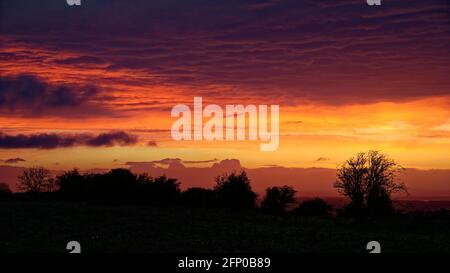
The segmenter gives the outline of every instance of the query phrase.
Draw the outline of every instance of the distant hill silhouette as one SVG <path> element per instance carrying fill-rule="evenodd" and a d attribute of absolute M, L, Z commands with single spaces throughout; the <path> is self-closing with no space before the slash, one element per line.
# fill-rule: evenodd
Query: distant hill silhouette
<path fill-rule="evenodd" d="M 325 196 L 332 197 L 338 195 L 334 189 L 333 184 L 336 178 L 336 170 L 325 168 L 296 168 L 276 167 L 244 168 L 237 159 L 229 159 L 215 163 L 210 167 L 187 167 L 182 162 L 175 160 L 168 160 L 166 164 L 156 164 L 153 162 L 127 162 L 125 167 L 129 168 L 133 173 L 147 173 L 153 176 L 158 176 L 165 175 L 176 178 L 182 182 L 181 188 L 186 189 L 190 187 L 198 187 L 211 188 L 214 184 L 214 178 L 218 175 L 236 170 L 244 169 L 251 180 L 254 181 L 252 185 L 254 191 L 258 193 L 264 193 L 265 189 L 270 186 L 281 186 L 287 184 L 294 186 L 294 188 L 301 191 L 303 196 Z M 409 198 L 414 199 L 431 199 L 450 200 L 450 189 L 447 182 L 450 181 L 450 170 L 429 170 L 407 169 L 398 178 L 408 183 Z M 24 167 L 6 166 L 0 166 L 0 181 L 9 185 L 12 191 L 16 191 L 17 176 L 21 174 L 25 168 Z M 106 172 L 110 169 L 92 169 L 87 172 Z M 54 174 L 60 174 L 62 171 L 53 171 Z M 80 170 L 82 173 L 88 170 Z"/>
<path fill-rule="evenodd" d="M 252 181 L 255 181 L 252 186 L 255 191 L 262 194 L 268 186 L 281 186 L 287 184 L 294 186 L 297 190 L 301 190 L 303 196 L 338 196 L 333 186 L 336 176 L 336 170 L 328 168 L 290 168 L 278 166 L 263 167 L 257 168 L 244 168 L 237 159 L 227 159 L 214 164 L 210 167 L 188 167 L 179 161 L 168 161 L 168 164 L 156 164 L 152 162 L 127 162 L 126 165 L 134 172 L 145 172 L 155 175 L 160 175 L 165 174 L 168 176 L 177 178 L 183 183 L 181 187 L 212 187 L 214 183 L 214 177 L 223 173 L 241 169 L 245 170 Z M 425 198 L 433 197 L 443 199 L 450 199 L 450 189 L 447 182 L 450 181 L 450 170 L 423 170 L 408 168 L 398 177 L 401 181 L 407 181 L 410 197 Z"/>

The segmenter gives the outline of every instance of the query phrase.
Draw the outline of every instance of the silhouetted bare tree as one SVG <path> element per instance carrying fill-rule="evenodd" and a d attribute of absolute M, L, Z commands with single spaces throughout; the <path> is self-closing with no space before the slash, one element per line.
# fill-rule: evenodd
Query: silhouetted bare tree
<path fill-rule="evenodd" d="M 55 179 L 51 178 L 51 173 L 49 170 L 42 167 L 32 167 L 24 170 L 23 174 L 18 177 L 19 182 L 17 186 L 20 191 L 36 193 L 39 192 L 51 192 L 56 190 L 57 185 Z"/>
<path fill-rule="evenodd" d="M 337 181 L 334 185 L 342 195 L 350 198 L 351 202 L 346 208 L 348 212 L 356 216 L 360 216 L 366 213 L 372 215 L 378 214 L 382 210 L 387 212 L 392 210 L 391 201 L 391 194 L 400 191 L 406 191 L 406 186 L 402 183 L 397 183 L 395 179 L 397 172 L 402 169 L 397 163 L 384 154 L 377 151 L 369 151 L 364 153 L 360 153 L 346 161 L 337 171 Z"/>
<path fill-rule="evenodd" d="M 264 211 L 275 214 L 283 213 L 287 209 L 289 205 L 295 204 L 296 201 L 295 196 L 296 192 L 294 188 L 290 186 L 285 186 L 280 187 L 276 186 L 267 188 L 265 197 L 261 205 L 261 207 Z"/>

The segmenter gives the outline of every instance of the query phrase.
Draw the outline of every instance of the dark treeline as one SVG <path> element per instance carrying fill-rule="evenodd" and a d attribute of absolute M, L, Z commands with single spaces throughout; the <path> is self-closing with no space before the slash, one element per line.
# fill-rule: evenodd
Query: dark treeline
<path fill-rule="evenodd" d="M 83 174 L 75 169 L 64 173 L 54 178 L 49 171 L 41 167 L 28 168 L 19 178 L 18 189 L 22 192 L 13 194 L 5 185 L 0 183 L 0 199 L 44 201 L 63 201 L 118 205 L 127 204 L 198 207 L 224 209 L 238 211 L 258 209 L 264 213 L 278 215 L 289 213 L 297 215 L 312 216 L 331 216 L 336 212 L 340 215 L 358 218 L 391 216 L 397 214 L 392 205 L 391 194 L 400 191 L 406 191 L 405 185 L 394 182 L 395 174 L 400 168 L 396 163 L 377 151 L 370 151 L 366 153 L 361 153 L 345 162 L 337 171 L 337 179 L 335 186 L 339 193 L 348 198 L 349 202 L 343 209 L 336 211 L 322 199 L 317 198 L 297 204 L 296 190 L 290 186 L 276 186 L 267 188 L 261 202 L 257 202 L 257 195 L 252 189 L 250 181 L 244 171 L 221 175 L 216 178 L 215 185 L 212 189 L 198 188 L 189 188 L 183 192 L 180 188 L 180 182 L 176 179 L 164 176 L 152 177 L 146 174 L 135 174 L 127 169 L 113 169 L 106 173 L 91 173 Z"/>
<path fill-rule="evenodd" d="M 218 176 L 212 189 L 195 187 L 182 191 L 178 180 L 164 176 L 152 177 L 146 174 L 135 174 L 127 169 L 113 169 L 106 173 L 89 173 L 83 174 L 75 169 L 53 178 L 45 168 L 35 167 L 26 170 L 19 178 L 18 188 L 23 192 L 13 194 L 5 187 L 1 190 L 0 199 L 8 198 L 16 200 L 51 201 L 86 202 L 86 203 L 115 205 L 130 204 L 166 206 L 173 206 L 180 205 L 190 207 L 198 207 L 224 209 L 236 211 L 241 211 L 258 209 L 271 214 L 283 214 L 289 210 L 296 214 L 313 215 L 331 215 L 333 208 L 320 198 L 306 201 L 296 208 L 296 192 L 292 186 L 269 187 L 259 207 L 257 200 L 257 194 L 252 190 L 250 181 L 245 171 L 231 173 Z"/>

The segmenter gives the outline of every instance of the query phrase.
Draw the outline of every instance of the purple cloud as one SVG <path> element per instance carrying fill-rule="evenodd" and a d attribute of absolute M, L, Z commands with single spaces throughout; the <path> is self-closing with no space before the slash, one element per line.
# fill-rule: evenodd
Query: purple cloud
<path fill-rule="evenodd" d="M 36 116 L 49 115 L 56 116 L 61 115 L 65 117 L 105 114 L 108 111 L 100 105 L 93 103 L 99 92 L 94 86 L 78 86 L 59 84 L 61 85 L 52 85 L 32 75 L 22 75 L 24 74 L 12 77 L 0 77 L 0 114 L 8 115 L 31 116 Z M 69 111 L 75 109 L 79 111 Z"/>
<path fill-rule="evenodd" d="M 4 160 L 5 163 L 8 164 L 15 164 L 21 162 L 26 162 L 26 160 L 22 158 L 12 158 Z"/>
<path fill-rule="evenodd" d="M 165 0 L 157 1 L 134 1 L 133 7 L 123 1 L 91 1 L 75 13 L 63 4 L 47 3 L 28 3 L 18 0 L 3 3 L 2 33 L 13 40 L 41 46 L 60 52 L 73 51 L 79 56 L 50 61 L 68 66 L 103 65 L 110 71 L 130 69 L 157 76 L 147 79 L 120 79 L 125 82 L 141 85 L 174 84 L 195 88 L 200 96 L 223 97 L 225 88 L 227 96 L 268 98 L 289 104 L 304 100 L 312 100 L 328 103 L 347 103 L 410 99 L 432 96 L 449 95 L 450 46 L 447 2 L 442 0 L 391 1 L 381 8 L 371 8 L 361 0 L 338 1 L 256 1 L 210 1 L 192 2 Z M 5 54 L 3 58 L 21 58 Z M 212 87 L 218 85 L 223 89 L 217 90 Z"/>
<path fill-rule="evenodd" d="M 123 146 L 129 146 L 137 144 L 138 139 L 136 135 L 131 135 L 125 132 L 119 131 L 117 132 L 110 132 L 97 135 L 85 134 L 54 134 L 56 133 L 48 134 L 34 134 L 26 135 L 22 134 L 16 135 L 8 135 L 0 133 L 0 149 L 28 149 L 32 148 L 41 149 L 50 149 L 80 146 L 100 147 Z"/>

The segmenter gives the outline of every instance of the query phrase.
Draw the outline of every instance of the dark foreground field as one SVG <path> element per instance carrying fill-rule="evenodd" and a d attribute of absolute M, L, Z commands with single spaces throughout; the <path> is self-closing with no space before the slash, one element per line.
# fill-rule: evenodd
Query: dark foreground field
<path fill-rule="evenodd" d="M 365 248 L 368 241 L 375 240 L 381 242 L 382 252 L 450 252 L 450 224 L 448 219 L 440 219 L 406 216 L 390 220 L 380 220 L 361 223 L 356 223 L 349 219 L 338 219 L 292 216 L 275 216 L 265 215 L 258 212 L 234 213 L 204 209 L 140 207 L 136 206 L 111 207 L 63 203 L 1 202 L 0 207 L 0 252 L 66 252 L 66 243 L 73 240 L 80 242 L 83 253 L 104 252 L 139 252 L 162 253 L 186 252 L 203 253 L 240 253 L 244 252 L 287 253 L 318 252 L 367 252 Z"/>

